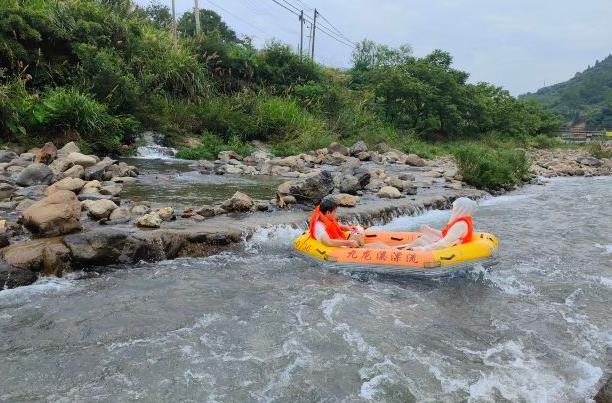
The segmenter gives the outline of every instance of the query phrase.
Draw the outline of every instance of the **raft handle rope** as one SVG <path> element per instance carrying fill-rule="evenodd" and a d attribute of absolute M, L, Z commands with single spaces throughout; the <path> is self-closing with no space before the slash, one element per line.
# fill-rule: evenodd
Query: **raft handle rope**
<path fill-rule="evenodd" d="M 453 255 L 446 257 L 442 257 L 441 255 L 440 259 L 443 260 L 450 260 L 454 259 L 456 255 L 455 254 L 451 254 Z"/>

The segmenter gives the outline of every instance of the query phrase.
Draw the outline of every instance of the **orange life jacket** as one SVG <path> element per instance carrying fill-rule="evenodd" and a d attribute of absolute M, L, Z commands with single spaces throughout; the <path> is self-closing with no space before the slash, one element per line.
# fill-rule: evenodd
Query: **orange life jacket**
<path fill-rule="evenodd" d="M 463 217 L 458 217 L 453 220 L 446 225 L 442 230 L 442 234 L 443 238 L 448 232 L 453 225 L 461 221 L 465 222 L 467 226 L 467 232 L 461 239 L 461 244 L 464 244 L 470 242 L 472 238 L 474 230 L 472 218 L 471 216 L 461 216 Z"/>
<path fill-rule="evenodd" d="M 309 228 L 310 237 L 315 239 L 315 225 L 317 221 L 321 221 L 324 225 L 327 233 L 330 239 L 335 239 L 346 240 L 347 238 L 344 232 L 341 230 L 340 225 L 336 219 L 331 219 L 329 218 L 321 212 L 319 206 L 317 206 L 310 217 Z"/>

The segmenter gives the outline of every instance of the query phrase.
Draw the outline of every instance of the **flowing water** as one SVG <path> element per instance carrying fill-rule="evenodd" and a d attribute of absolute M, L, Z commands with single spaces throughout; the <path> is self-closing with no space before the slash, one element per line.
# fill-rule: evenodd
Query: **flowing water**
<path fill-rule="evenodd" d="M 282 228 L 260 231 L 239 250 L 207 258 L 180 259 L 81 278 L 45 280 L 28 287 L 0 292 L 0 401 L 124 401 L 132 398 L 147 401 L 393 401 L 483 401 L 570 402 L 588 400 L 609 362 L 608 350 L 612 346 L 610 304 L 612 297 L 612 178 L 551 180 L 546 186 L 532 186 L 503 197 L 482 201 L 476 217 L 477 226 L 497 234 L 501 241 L 500 264 L 489 273 L 477 268 L 469 274 L 436 281 L 329 273 L 290 252 L 290 241 L 299 231 Z M 448 212 L 431 212 L 419 217 L 401 217 L 385 227 L 412 230 L 422 221 L 441 226 L 448 217 Z"/>

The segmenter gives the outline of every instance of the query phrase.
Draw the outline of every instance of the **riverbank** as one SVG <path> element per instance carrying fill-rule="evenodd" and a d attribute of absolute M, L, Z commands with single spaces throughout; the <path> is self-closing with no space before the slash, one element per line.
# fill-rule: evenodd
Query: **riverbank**
<path fill-rule="evenodd" d="M 171 205 L 165 205 L 144 196 L 137 199 L 122 197 L 122 190 L 138 181 L 138 168 L 123 162 L 81 154 L 73 142 L 58 150 L 50 144 L 21 154 L 1 151 L 3 200 L 0 205 L 3 217 L 0 281 L 7 288 L 30 284 L 40 275 L 60 275 L 71 270 L 97 270 L 101 266 L 163 260 L 186 256 L 207 256 L 231 247 L 261 227 L 280 225 L 303 227 L 314 204 L 325 197 L 334 197 L 342 207 L 339 216 L 344 220 L 366 225 L 383 224 L 400 215 L 411 215 L 424 210 L 447 208 L 455 198 L 464 196 L 477 199 L 487 196 L 487 192 L 472 187 L 463 182 L 455 164 L 449 157 L 430 161 L 383 146 L 371 151 L 364 143 L 356 143 L 351 149 L 338 144 L 306 154 L 282 158 L 273 157 L 261 149 L 245 157 L 231 151 L 221 152 L 217 161 L 200 161 L 191 163 L 192 177 L 221 177 L 218 187 L 223 187 L 223 177 L 272 177 L 279 185 L 274 198 L 255 200 L 239 191 L 227 200 L 207 205 L 183 204 L 179 194 Z M 597 160 L 577 150 L 558 152 L 538 151 L 533 160 L 532 170 L 549 175 L 610 175 L 610 160 Z M 162 188 L 177 179 L 171 175 L 153 176 Z"/>

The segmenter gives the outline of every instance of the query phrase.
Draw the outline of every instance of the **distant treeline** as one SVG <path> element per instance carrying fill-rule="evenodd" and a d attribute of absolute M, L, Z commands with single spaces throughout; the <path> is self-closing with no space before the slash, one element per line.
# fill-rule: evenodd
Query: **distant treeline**
<path fill-rule="evenodd" d="M 424 57 L 415 57 L 408 45 L 395 49 L 366 40 L 355 47 L 352 68 L 345 70 L 329 68 L 299 57 L 289 46 L 273 40 L 261 50 L 255 49 L 248 37 L 239 37 L 214 11 L 202 10 L 200 16 L 204 32 L 196 36 L 193 13 L 184 13 L 178 24 L 178 40 L 173 39 L 170 28 L 171 16 L 167 7 L 159 4 L 139 7 L 127 0 L 3 0 L 0 18 L 0 141 L 30 144 L 48 140 L 78 140 L 93 151 L 116 152 L 125 144 L 132 144 L 138 131 L 149 129 L 167 132 L 169 141 L 179 145 L 189 138 L 200 138 L 204 143 L 199 152 L 212 152 L 226 143 L 238 147 L 252 140 L 267 142 L 276 153 L 283 154 L 324 146 L 333 141 L 350 142 L 360 138 L 372 144 L 385 141 L 404 149 L 418 141 L 442 141 L 491 136 L 521 138 L 555 130 L 561 122 L 533 101 L 516 99 L 503 89 L 487 83 L 469 84 L 468 73 L 453 68 L 451 54 L 437 50 Z"/>

